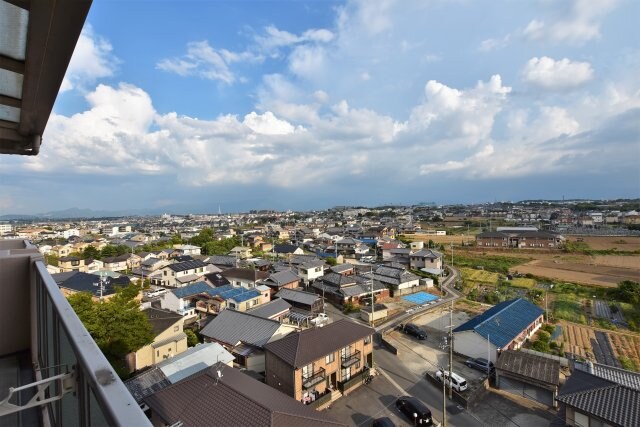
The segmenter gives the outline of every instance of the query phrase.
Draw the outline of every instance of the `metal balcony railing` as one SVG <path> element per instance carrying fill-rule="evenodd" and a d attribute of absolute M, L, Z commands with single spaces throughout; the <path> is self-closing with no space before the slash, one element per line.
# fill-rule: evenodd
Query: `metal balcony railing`
<path fill-rule="evenodd" d="M 150 422 L 115 372 L 63 295 L 47 270 L 37 249 L 27 241 L 23 242 L 22 248 L 15 249 L 13 245 L 0 240 L 0 293 L 5 296 L 10 294 L 14 301 L 3 299 L 0 303 L 0 310 L 8 310 L 10 305 L 18 305 L 28 324 L 16 324 L 13 329 L 21 329 L 18 334 L 10 334 L 3 328 L 4 337 L 3 348 L 30 349 L 31 363 L 34 367 L 33 382 L 29 384 L 21 384 L 22 388 L 30 387 L 37 390 L 33 399 L 13 406 L 7 405 L 2 408 L 3 413 L 18 413 L 30 408 L 36 411 L 41 425 L 62 426 L 151 426 Z"/>
<path fill-rule="evenodd" d="M 326 377 L 324 368 L 318 368 L 314 373 L 306 376 L 303 375 L 302 381 L 303 383 L 303 388 L 308 389 L 324 381 Z"/>
<path fill-rule="evenodd" d="M 343 368 L 345 368 L 353 365 L 361 361 L 361 353 L 359 350 L 355 350 L 349 354 L 341 356 L 341 363 Z"/>

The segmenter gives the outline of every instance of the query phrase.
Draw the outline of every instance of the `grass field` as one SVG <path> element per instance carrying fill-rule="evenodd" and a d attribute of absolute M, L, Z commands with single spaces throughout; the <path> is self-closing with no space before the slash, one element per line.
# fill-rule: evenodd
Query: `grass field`
<path fill-rule="evenodd" d="M 454 265 L 457 267 L 464 267 L 475 268 L 480 267 L 487 271 L 495 272 L 503 274 L 507 274 L 510 268 L 530 261 L 530 258 L 493 255 L 483 255 L 478 253 L 466 252 L 454 256 Z"/>
<path fill-rule="evenodd" d="M 557 295 L 552 304 L 553 316 L 557 319 L 562 319 L 581 324 L 587 324 L 587 319 L 582 304 L 582 300 L 572 295 Z"/>
<path fill-rule="evenodd" d="M 537 284 L 536 280 L 528 278 L 514 278 L 509 282 L 511 286 L 515 287 L 531 289 L 532 288 Z"/>
<path fill-rule="evenodd" d="M 500 278 L 500 274 L 488 271 L 482 270 L 478 270 L 470 268 L 465 267 L 460 269 L 462 273 L 463 279 L 475 282 L 487 283 L 492 284 L 496 284 Z"/>

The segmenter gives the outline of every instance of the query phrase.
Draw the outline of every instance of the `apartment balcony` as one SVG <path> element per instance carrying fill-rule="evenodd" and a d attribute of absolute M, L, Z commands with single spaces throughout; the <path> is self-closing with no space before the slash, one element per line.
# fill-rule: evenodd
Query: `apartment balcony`
<path fill-rule="evenodd" d="M 150 426 L 150 423 L 89 334 L 49 274 L 37 248 L 26 241 L 16 240 L 0 240 L 0 342 L 0 425 L 33 426 Z"/>
<path fill-rule="evenodd" d="M 324 368 L 320 368 L 312 374 L 305 376 L 303 375 L 302 381 L 304 389 L 309 389 L 322 382 L 325 381 L 326 376 Z"/>
<path fill-rule="evenodd" d="M 361 361 L 361 353 L 358 349 L 354 351 L 349 354 L 341 356 L 341 364 L 343 368 L 349 367 Z"/>

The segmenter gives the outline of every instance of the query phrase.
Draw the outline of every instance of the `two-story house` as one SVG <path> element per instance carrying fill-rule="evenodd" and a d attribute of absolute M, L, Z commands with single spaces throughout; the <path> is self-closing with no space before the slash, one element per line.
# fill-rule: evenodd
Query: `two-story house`
<path fill-rule="evenodd" d="M 173 357 L 187 350 L 187 337 L 183 330 L 184 324 L 184 318 L 180 315 L 167 310 L 159 309 L 150 307 L 144 311 L 152 328 L 154 335 L 154 339 L 152 343 L 145 346 L 128 356 L 129 367 L 131 371 L 136 371 Z"/>
<path fill-rule="evenodd" d="M 181 287 L 197 281 L 200 277 L 209 272 L 205 271 L 206 264 L 199 260 L 192 260 L 170 264 L 158 270 L 161 274 L 159 279 L 155 275 L 153 280 L 154 284 L 165 287 Z"/>
<path fill-rule="evenodd" d="M 58 266 L 61 272 L 75 271 L 86 272 L 88 271 L 87 267 L 84 260 L 78 257 L 72 256 L 68 256 L 59 258 Z"/>
<path fill-rule="evenodd" d="M 422 249 L 418 251 L 410 254 L 410 264 L 411 268 L 416 269 L 426 268 L 431 269 L 442 269 L 442 254 L 434 250 L 428 249 Z"/>
<path fill-rule="evenodd" d="M 344 394 L 349 392 L 359 385 L 363 384 L 363 376 L 373 364 L 373 351 L 372 336 L 375 331 L 371 328 L 346 319 L 342 319 L 321 328 L 314 328 L 291 334 L 279 340 L 265 344 L 265 380 L 268 385 L 306 404 L 319 399 L 326 400 L 319 407 L 331 402 L 331 390 L 339 390 Z"/>

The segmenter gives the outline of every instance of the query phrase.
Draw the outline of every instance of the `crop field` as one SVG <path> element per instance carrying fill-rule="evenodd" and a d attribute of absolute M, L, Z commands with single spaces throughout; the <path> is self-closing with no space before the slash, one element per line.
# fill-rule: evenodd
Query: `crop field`
<path fill-rule="evenodd" d="M 636 369 L 640 369 L 640 336 L 636 335 L 619 333 L 610 331 L 604 332 L 583 326 L 561 322 L 562 334 L 557 340 L 564 343 L 564 350 L 572 353 L 584 358 L 594 358 L 597 362 L 619 367 L 628 362 L 627 368 Z"/>
<path fill-rule="evenodd" d="M 510 268 L 511 272 L 525 273 L 532 274 L 536 276 L 563 281 L 588 284 L 597 286 L 614 287 L 621 281 L 625 280 L 640 281 L 640 269 L 615 267 L 582 262 L 569 262 L 555 259 L 553 260 L 535 260 L 523 265 Z"/>
<path fill-rule="evenodd" d="M 462 243 L 467 244 L 475 241 L 475 236 L 471 235 L 451 235 L 439 236 L 420 233 L 413 234 L 408 234 L 403 237 L 411 241 L 421 241 L 426 243 L 430 240 L 439 245 L 441 244 L 448 245 L 452 243 L 455 245 L 453 246 L 461 245 Z"/>
<path fill-rule="evenodd" d="M 514 278 L 509 282 L 511 286 L 516 287 L 529 289 L 534 287 L 536 284 L 536 280 L 528 278 Z"/>
<path fill-rule="evenodd" d="M 499 281 L 500 274 L 487 271 L 468 268 L 461 268 L 460 270 L 464 279 L 469 281 L 476 282 L 495 284 Z"/>
<path fill-rule="evenodd" d="M 598 250 L 614 250 L 626 252 L 631 252 L 640 250 L 640 237 L 636 236 L 580 236 L 583 242 L 587 244 L 591 249 Z M 578 237 L 576 236 L 568 236 L 567 241 L 577 241 Z"/>

